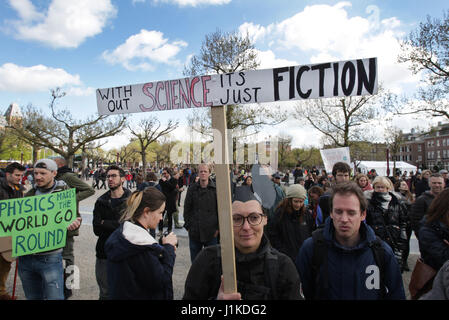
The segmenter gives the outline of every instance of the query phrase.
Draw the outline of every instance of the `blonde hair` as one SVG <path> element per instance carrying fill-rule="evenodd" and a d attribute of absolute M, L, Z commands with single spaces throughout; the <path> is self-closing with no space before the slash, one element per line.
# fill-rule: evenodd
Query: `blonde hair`
<path fill-rule="evenodd" d="M 120 223 L 126 221 L 136 222 L 143 213 L 144 208 L 148 207 L 151 211 L 155 211 L 161 207 L 166 200 L 166 198 L 164 194 L 154 187 L 148 187 L 142 191 L 134 191 L 129 197 L 126 202 L 127 206 L 119 221 Z"/>
<path fill-rule="evenodd" d="M 389 192 L 394 190 L 394 188 L 393 184 L 389 178 L 382 176 L 376 176 L 372 184 L 373 188 L 378 183 L 386 187 Z"/>

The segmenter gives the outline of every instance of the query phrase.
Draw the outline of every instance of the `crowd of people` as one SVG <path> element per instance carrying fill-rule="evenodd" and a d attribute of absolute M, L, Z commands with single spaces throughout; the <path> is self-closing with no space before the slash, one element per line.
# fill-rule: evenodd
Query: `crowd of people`
<path fill-rule="evenodd" d="M 406 298 L 401 272 L 414 268 L 408 264 L 412 232 L 418 240 L 422 260 L 436 271 L 435 286 L 421 295 L 422 299 L 449 298 L 447 278 L 449 254 L 449 188 L 447 171 L 397 175 L 393 177 L 377 176 L 373 170 L 366 174 L 359 173 L 352 177 L 349 164 L 338 162 L 333 166 L 331 174 L 316 168 L 305 170 L 298 165 L 292 172 L 258 175 L 262 167 L 255 171 L 232 170 L 230 174 L 232 201 L 232 220 L 235 250 L 237 293 L 224 293 L 223 286 L 216 183 L 212 166 L 201 164 L 194 168 L 163 168 L 158 172 L 127 171 L 115 165 L 88 172 L 83 176 L 94 176 L 92 185 L 87 184 L 66 165 L 64 158 L 39 160 L 34 164 L 31 189 L 25 193 L 21 181 L 26 169 L 18 163 L 9 164 L 0 185 L 1 199 L 11 199 L 55 192 L 75 187 L 78 202 L 92 195 L 102 179 L 109 189 L 96 200 L 93 212 L 93 231 L 97 237 L 95 273 L 101 299 L 173 299 L 172 273 L 176 257 L 177 238 L 172 229 L 184 227 L 188 231 L 191 266 L 186 276 L 184 299 L 264 299 L 401 300 Z M 73 250 L 74 240 L 82 221 L 80 214 L 68 228 L 65 248 L 19 257 L 19 276 L 27 299 L 68 299 L 72 292 L 64 286 L 67 268 L 74 263 Z M 11 298 L 4 287 L 13 259 L 2 252 L 0 260 L 0 296 L 4 299 Z M 183 207 L 184 225 L 179 222 L 180 195 L 186 191 Z"/>

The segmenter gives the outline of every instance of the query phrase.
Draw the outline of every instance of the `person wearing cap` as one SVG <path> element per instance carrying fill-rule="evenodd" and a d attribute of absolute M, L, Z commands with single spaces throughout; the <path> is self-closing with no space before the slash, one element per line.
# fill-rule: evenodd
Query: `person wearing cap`
<path fill-rule="evenodd" d="M 25 295 L 28 300 L 64 300 L 64 285 L 63 274 L 64 272 L 62 260 L 62 248 L 18 257 L 18 273 L 21 280 Z M 36 162 L 34 166 L 34 179 L 35 183 L 33 188 L 25 194 L 25 197 L 53 193 L 69 189 L 67 185 L 64 181 L 56 179 L 58 167 L 55 161 L 50 159 L 41 159 Z M 75 221 L 70 224 L 67 229 L 71 231 L 78 229 L 81 224 L 81 218 L 77 217 Z"/>
<path fill-rule="evenodd" d="M 241 186 L 236 188 L 232 205 L 232 214 L 234 241 L 237 285 L 237 293 L 224 294 L 222 283 L 221 245 L 209 246 L 202 250 L 192 264 L 186 279 L 183 300 L 199 300 L 218 299 L 229 300 L 233 299 L 254 300 L 275 300 L 302 299 L 300 287 L 300 279 L 294 264 L 289 257 L 273 248 L 264 233 L 264 227 L 267 223 L 267 217 L 263 210 L 261 205 L 248 186 Z"/>
<path fill-rule="evenodd" d="M 272 220 L 268 224 L 267 234 L 272 246 L 281 252 L 287 255 L 294 261 L 299 252 L 300 247 L 305 240 L 310 237 L 315 227 L 313 216 L 311 211 L 307 209 L 305 202 L 307 195 L 305 188 L 300 184 L 292 184 L 286 190 L 286 198 L 283 199 L 278 206 Z"/>

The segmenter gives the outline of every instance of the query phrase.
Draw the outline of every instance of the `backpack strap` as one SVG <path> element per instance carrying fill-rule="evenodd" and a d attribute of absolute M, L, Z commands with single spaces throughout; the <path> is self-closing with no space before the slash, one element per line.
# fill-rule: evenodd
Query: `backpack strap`
<path fill-rule="evenodd" d="M 312 234 L 313 244 L 312 269 L 312 277 L 314 284 L 312 287 L 312 295 L 313 299 L 317 300 L 322 299 L 327 296 L 329 287 L 328 282 L 328 261 L 327 257 L 328 251 L 328 246 L 324 238 L 323 232 L 323 228 L 315 230 Z M 323 266 L 323 271 L 325 272 L 320 273 L 321 266 Z"/>
<path fill-rule="evenodd" d="M 377 235 L 375 240 L 368 245 L 372 249 L 374 258 L 377 266 L 379 267 L 380 277 L 380 285 L 381 299 L 384 299 L 386 297 L 385 272 L 385 251 L 382 245 L 382 241 Z"/>

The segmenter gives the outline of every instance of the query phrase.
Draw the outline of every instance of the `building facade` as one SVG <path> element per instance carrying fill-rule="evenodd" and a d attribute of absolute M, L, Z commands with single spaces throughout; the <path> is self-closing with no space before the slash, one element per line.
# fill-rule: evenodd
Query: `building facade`
<path fill-rule="evenodd" d="M 409 133 L 404 135 L 404 140 L 400 150 L 398 160 L 407 162 L 416 166 L 421 169 L 426 169 L 439 170 L 444 169 L 449 170 L 449 123 L 440 123 L 436 126 L 426 133 L 418 133 L 413 130 Z"/>

